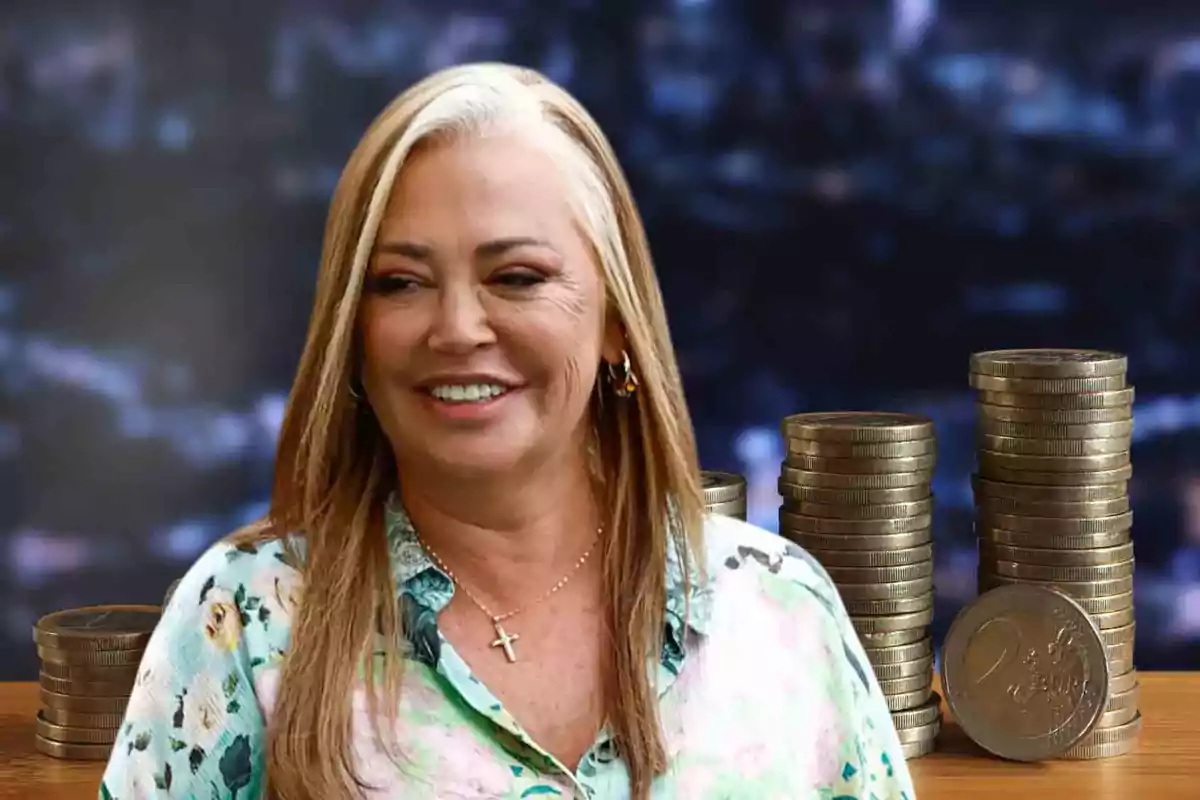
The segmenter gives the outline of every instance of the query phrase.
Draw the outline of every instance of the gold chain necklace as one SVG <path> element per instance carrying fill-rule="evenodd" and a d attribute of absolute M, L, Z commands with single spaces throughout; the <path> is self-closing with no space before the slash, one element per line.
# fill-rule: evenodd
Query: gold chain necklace
<path fill-rule="evenodd" d="M 515 663 L 517 659 L 513 645 L 519 638 L 519 634 L 509 634 L 502 625 L 503 622 L 530 608 L 543 602 L 567 585 L 576 572 L 581 568 L 590 556 L 596 542 L 602 534 L 604 528 L 599 528 L 594 541 L 562 578 L 547 591 L 531 602 L 502 614 L 494 614 L 487 605 L 474 595 L 468 587 L 461 582 L 436 552 L 418 535 L 418 542 L 440 568 L 490 620 L 495 630 L 497 638 L 490 643 L 490 647 L 502 649 L 508 662 Z"/>

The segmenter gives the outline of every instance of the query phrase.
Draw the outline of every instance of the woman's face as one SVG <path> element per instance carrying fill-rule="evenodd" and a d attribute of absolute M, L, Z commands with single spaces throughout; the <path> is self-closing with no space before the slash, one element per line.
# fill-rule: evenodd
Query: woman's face
<path fill-rule="evenodd" d="M 621 348 L 620 327 L 606 322 L 603 282 L 591 252 L 575 225 L 564 177 L 548 155 L 515 135 L 497 134 L 419 148 L 410 155 L 397 178 L 384 215 L 364 287 L 360 316 L 363 357 L 361 379 L 369 401 L 403 468 L 427 465 L 474 473 L 500 471 L 543 462 L 583 445 L 587 408 L 602 356 L 616 362 Z"/>

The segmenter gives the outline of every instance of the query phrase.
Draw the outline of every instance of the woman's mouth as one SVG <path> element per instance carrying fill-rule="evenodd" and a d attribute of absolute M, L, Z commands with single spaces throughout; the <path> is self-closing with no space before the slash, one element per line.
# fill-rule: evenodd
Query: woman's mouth
<path fill-rule="evenodd" d="M 467 384 L 437 384 L 428 389 L 429 394 L 441 402 L 453 404 L 462 404 L 485 403 L 501 396 L 509 391 L 507 387 L 492 383 L 471 383 Z"/>

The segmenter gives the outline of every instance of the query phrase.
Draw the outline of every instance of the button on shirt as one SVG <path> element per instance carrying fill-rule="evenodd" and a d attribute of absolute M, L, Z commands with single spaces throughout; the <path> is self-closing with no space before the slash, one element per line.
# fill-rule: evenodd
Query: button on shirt
<path fill-rule="evenodd" d="M 916 800 L 912 784 L 884 698 L 838 595 L 824 570 L 801 547 L 731 517 L 709 516 L 704 529 L 707 580 L 695 572 L 689 597 L 678 557 L 669 558 L 663 650 L 654 665 L 669 768 L 653 784 L 653 797 L 724 800 Z M 183 577 L 147 648 L 100 791 L 100 798 L 217 798 L 260 798 L 264 785 L 265 744 L 302 578 L 279 541 L 250 546 L 213 545 Z M 629 772 L 606 727 L 574 771 L 562 764 L 529 736 L 438 631 L 438 614 L 454 596 L 453 582 L 427 558 L 403 509 L 392 503 L 385 517 L 392 567 L 408 642 L 396 732 L 404 771 L 379 749 L 372 734 L 363 687 L 353 693 L 354 758 L 369 798 L 567 798 L 621 800 L 629 797 Z"/>

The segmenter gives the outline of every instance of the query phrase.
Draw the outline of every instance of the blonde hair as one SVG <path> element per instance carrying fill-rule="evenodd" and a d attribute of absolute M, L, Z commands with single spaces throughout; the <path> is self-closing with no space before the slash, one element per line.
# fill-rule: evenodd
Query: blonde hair
<path fill-rule="evenodd" d="M 363 667 L 371 717 L 377 737 L 394 730 L 403 663 L 401 623 L 382 523 L 384 501 L 397 480 L 390 448 L 373 416 L 356 407 L 347 391 L 355 371 L 356 324 L 361 288 L 382 215 L 399 169 L 412 149 L 427 140 L 478 134 L 500 127 L 534 135 L 570 179 L 573 207 L 602 271 L 609 308 L 623 323 L 627 348 L 642 383 L 634 399 L 622 401 L 599 385 L 591 402 L 606 511 L 602 564 L 612 646 L 605 709 L 620 752 L 627 762 L 634 798 L 648 798 L 653 778 L 667 769 L 656 691 L 646 665 L 659 657 L 664 632 L 667 548 L 675 548 L 686 567 L 702 562 L 699 535 L 703 510 L 694 437 L 644 230 L 626 181 L 608 142 L 586 110 L 569 94 L 534 71 L 499 63 L 452 67 L 429 76 L 400 95 L 375 119 L 350 157 L 334 193 L 327 220 L 315 301 L 306 341 L 282 426 L 269 518 L 233 535 L 242 541 L 281 538 L 294 530 L 304 537 L 304 587 L 268 737 L 267 782 L 269 796 L 292 800 L 354 797 L 361 787 L 351 755 L 351 694 Z M 384 643 L 381 659 L 370 656 L 378 642 Z"/>

